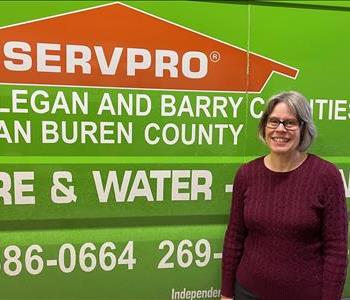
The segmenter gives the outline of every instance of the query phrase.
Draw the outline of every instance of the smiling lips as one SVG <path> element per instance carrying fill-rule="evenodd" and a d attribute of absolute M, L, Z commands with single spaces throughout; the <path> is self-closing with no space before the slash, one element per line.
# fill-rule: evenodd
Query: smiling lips
<path fill-rule="evenodd" d="M 274 142 L 281 143 L 287 143 L 290 139 L 283 137 L 273 137 L 271 138 Z"/>

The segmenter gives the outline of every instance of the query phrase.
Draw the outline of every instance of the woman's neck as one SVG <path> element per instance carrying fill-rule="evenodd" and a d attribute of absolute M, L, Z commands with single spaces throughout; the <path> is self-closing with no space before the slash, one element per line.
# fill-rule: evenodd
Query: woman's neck
<path fill-rule="evenodd" d="M 301 165 L 305 160 L 307 156 L 308 155 L 304 152 L 294 151 L 296 152 L 285 154 L 283 154 L 271 153 L 264 158 L 264 162 L 267 167 L 273 171 L 280 172 L 286 172 L 291 171 L 295 169 Z"/>

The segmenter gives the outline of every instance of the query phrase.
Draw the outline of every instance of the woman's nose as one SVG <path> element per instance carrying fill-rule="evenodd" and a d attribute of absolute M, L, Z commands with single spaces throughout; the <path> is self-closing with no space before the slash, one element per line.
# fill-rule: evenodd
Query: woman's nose
<path fill-rule="evenodd" d="M 275 130 L 282 131 L 287 131 L 283 123 L 279 123 L 279 124 Z"/>

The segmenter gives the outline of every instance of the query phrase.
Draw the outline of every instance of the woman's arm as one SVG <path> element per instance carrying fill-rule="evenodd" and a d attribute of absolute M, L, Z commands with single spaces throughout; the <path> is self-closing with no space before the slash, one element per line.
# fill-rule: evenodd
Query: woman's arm
<path fill-rule="evenodd" d="M 324 199 L 323 203 L 324 207 L 322 225 L 323 259 L 324 257 L 323 276 L 322 300 L 340 300 L 346 276 L 347 260 L 347 248 L 348 228 L 346 203 L 344 187 L 341 176 L 337 168 L 333 165 L 329 165 L 322 177 L 322 181 L 324 193 L 323 198 Z"/>
<path fill-rule="evenodd" d="M 242 256 L 244 240 L 247 234 L 247 230 L 244 224 L 243 214 L 244 202 L 244 195 L 246 190 L 247 182 L 244 173 L 244 166 L 238 170 L 234 181 L 233 196 L 229 221 L 224 240 L 222 264 L 222 272 L 221 293 L 224 298 L 221 299 L 232 299 L 234 291 L 233 292 L 233 287 L 235 280 L 236 270 Z"/>

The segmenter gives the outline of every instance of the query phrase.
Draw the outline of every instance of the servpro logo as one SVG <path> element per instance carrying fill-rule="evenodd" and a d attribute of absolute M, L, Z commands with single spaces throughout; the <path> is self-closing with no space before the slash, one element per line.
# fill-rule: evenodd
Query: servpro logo
<path fill-rule="evenodd" d="M 172 50 L 156 49 L 153 54 L 149 49 L 115 47 L 109 60 L 106 56 L 107 51 L 101 46 L 93 46 L 92 48 L 84 45 L 64 45 L 53 43 L 36 43 L 33 50 L 29 42 L 9 41 L 5 43 L 3 48 L 5 57 L 4 64 L 5 68 L 10 71 L 28 71 L 34 68 L 37 72 L 54 73 L 87 74 L 112 75 L 116 75 L 118 67 L 121 63 L 122 54 L 125 60 L 126 68 L 126 76 L 136 76 L 136 72 L 140 70 L 145 70 L 154 69 L 153 77 L 162 77 L 167 76 L 171 78 L 179 78 L 179 73 L 186 78 L 198 79 L 206 76 L 208 72 L 208 59 L 205 53 L 197 51 L 189 51 L 180 56 L 177 52 Z M 198 70 L 191 70 L 191 65 L 198 63 Z M 64 58 L 56 52 L 63 51 Z M 96 66 L 93 69 L 93 62 L 97 62 Z M 61 65 L 63 60 L 65 60 L 65 64 Z M 35 58 L 31 57 L 34 52 Z M 54 52 L 57 54 L 49 54 Z"/>
<path fill-rule="evenodd" d="M 16 84 L 104 87 L 189 90 L 245 92 L 260 92 L 274 72 L 295 79 L 299 70 L 294 68 L 218 40 L 120 3 L 113 3 L 101 6 L 0 28 L 0 83 Z"/>

